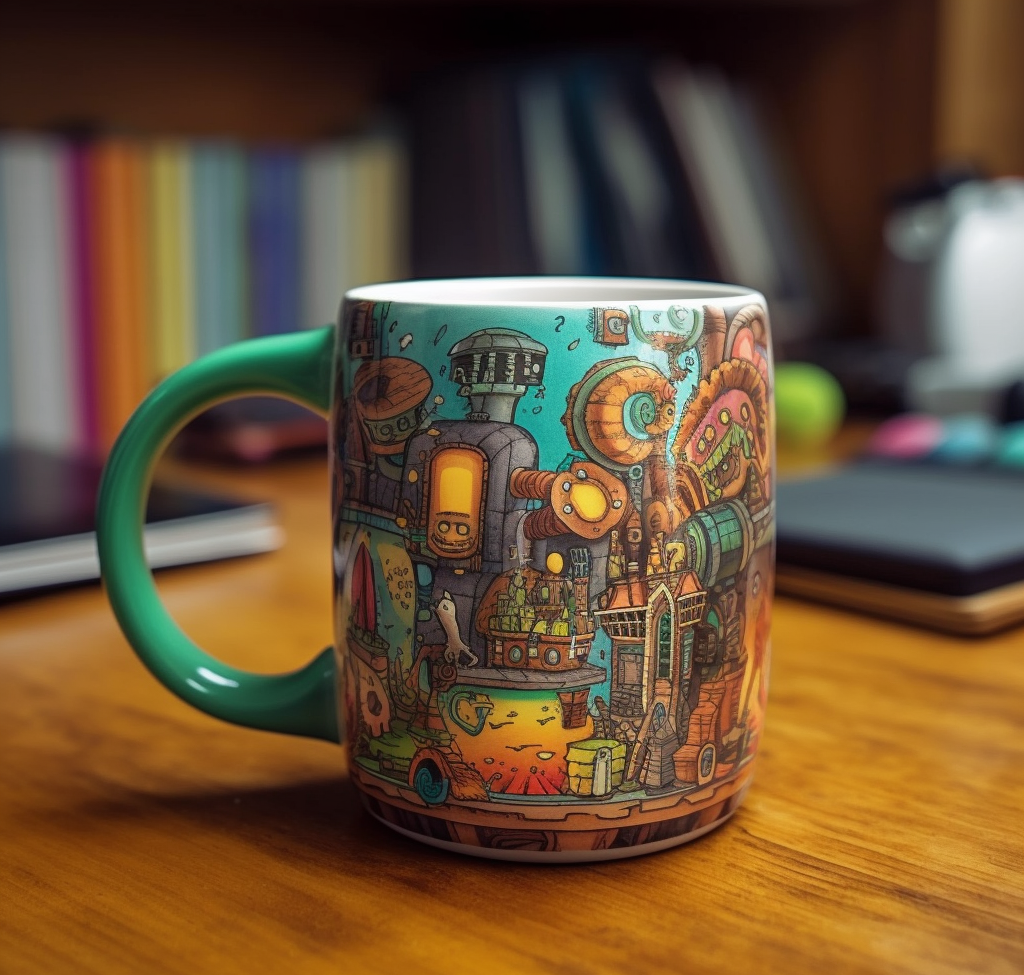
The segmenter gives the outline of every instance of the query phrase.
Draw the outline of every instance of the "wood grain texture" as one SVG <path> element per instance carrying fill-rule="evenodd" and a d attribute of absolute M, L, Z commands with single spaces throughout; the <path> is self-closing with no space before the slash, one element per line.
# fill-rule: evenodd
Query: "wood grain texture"
<path fill-rule="evenodd" d="M 970 160 L 991 176 L 1020 176 L 1024 170 L 1024 128 L 1021 124 L 1021 106 L 1024 95 L 1024 60 L 1020 56 L 1020 41 L 1024 33 L 1024 5 L 992 0 L 942 0 L 938 84 L 937 150 L 939 159 Z"/>
<path fill-rule="evenodd" d="M 776 605 L 769 715 L 754 786 L 731 822 L 691 845 L 629 861 L 550 867 L 486 862 L 422 847 L 385 829 L 362 812 L 346 779 L 342 749 L 333 745 L 238 729 L 194 712 L 158 686 L 128 649 L 97 586 L 0 606 L 0 972 L 12 973 L 376 972 L 461 973 L 766 972 L 1008 973 L 1024 971 L 1024 630 L 978 641 L 946 637 L 781 597 Z M 187 632 L 232 663 L 266 671 L 296 667 L 331 639 L 326 465 L 308 461 L 208 478 L 257 496 L 277 498 L 290 542 L 279 554 L 162 573 L 159 588 Z"/>

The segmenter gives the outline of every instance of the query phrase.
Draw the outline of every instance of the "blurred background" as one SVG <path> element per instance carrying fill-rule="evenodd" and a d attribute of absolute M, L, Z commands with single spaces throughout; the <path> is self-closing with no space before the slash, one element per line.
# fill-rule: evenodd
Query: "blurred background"
<path fill-rule="evenodd" d="M 410 276 L 541 273 L 628 274 L 734 281 L 762 289 L 770 301 L 780 357 L 816 361 L 838 377 L 852 408 L 885 413 L 948 394 L 942 363 L 976 363 L 976 385 L 997 386 L 1024 372 L 1020 294 L 1024 258 L 1019 178 L 1024 172 L 1024 5 L 1008 0 L 494 0 L 190 0 L 67 4 L 41 1 L 6 5 L 0 20 L 0 438 L 102 455 L 138 399 L 162 376 L 200 354 L 236 339 L 327 323 L 347 286 Z M 975 309 L 967 348 L 953 339 L 962 306 Z M 982 220 L 963 259 L 955 232 L 980 213 Z M 951 296 L 941 288 L 972 267 L 976 276 Z M 914 381 L 920 361 L 940 364 Z"/>

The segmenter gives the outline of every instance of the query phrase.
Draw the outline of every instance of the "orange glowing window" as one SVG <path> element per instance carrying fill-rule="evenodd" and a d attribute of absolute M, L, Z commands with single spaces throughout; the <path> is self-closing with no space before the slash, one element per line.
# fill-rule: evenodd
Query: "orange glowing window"
<path fill-rule="evenodd" d="M 437 555 L 448 558 L 468 558 L 479 550 L 485 459 L 477 449 L 463 447 L 441 448 L 431 459 L 428 492 L 428 523 L 427 542 L 430 549 Z"/>

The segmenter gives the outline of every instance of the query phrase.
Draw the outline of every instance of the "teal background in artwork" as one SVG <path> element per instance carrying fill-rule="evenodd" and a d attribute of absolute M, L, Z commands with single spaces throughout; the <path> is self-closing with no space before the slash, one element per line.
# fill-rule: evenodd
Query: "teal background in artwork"
<path fill-rule="evenodd" d="M 468 402 L 458 394 L 459 385 L 447 378 L 451 365 L 448 353 L 456 342 L 474 333 L 491 328 L 507 328 L 520 331 L 546 346 L 548 350 L 543 376 L 543 390 L 529 389 L 516 408 L 515 423 L 528 431 L 539 444 L 539 470 L 556 470 L 571 449 L 561 422 L 570 388 L 597 362 L 631 356 L 650 363 L 668 376 L 668 354 L 639 341 L 630 331 L 627 345 L 609 346 L 594 341 L 591 323 L 592 308 L 506 308 L 490 306 L 434 306 L 393 303 L 377 303 L 374 308 L 382 344 L 377 357 L 397 356 L 416 361 L 427 369 L 434 383 L 426 405 L 437 410 L 435 416 L 445 419 L 464 419 Z M 687 379 L 677 383 L 677 418 L 681 416 L 699 381 L 700 365 L 697 348 L 687 353 L 694 361 Z M 645 308 L 641 313 L 645 327 L 659 327 L 650 317 L 658 313 Z M 347 360 L 348 382 L 361 362 Z M 441 405 L 432 403 L 436 395 L 445 398 Z"/>

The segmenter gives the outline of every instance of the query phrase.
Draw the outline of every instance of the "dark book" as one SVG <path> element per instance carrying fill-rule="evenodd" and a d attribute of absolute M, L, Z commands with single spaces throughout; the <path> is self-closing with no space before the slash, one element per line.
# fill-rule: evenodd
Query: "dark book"
<path fill-rule="evenodd" d="M 537 255 L 538 269 L 543 274 L 566 275 L 593 273 L 595 269 L 586 259 L 591 246 L 585 231 L 585 216 L 580 161 L 573 150 L 568 111 L 567 91 L 561 73 L 553 69 L 529 72 L 518 88 L 518 106 L 530 234 Z"/>
<path fill-rule="evenodd" d="M 612 65 L 593 59 L 582 60 L 567 70 L 566 81 L 570 128 L 580 166 L 592 273 L 708 280 L 716 277 L 716 268 L 684 171 L 674 150 L 672 135 L 659 106 L 651 79 L 642 62 L 624 56 Z"/>
<path fill-rule="evenodd" d="M 95 533 L 95 509 L 102 468 L 98 462 L 26 446 L 8 444 L 0 446 L 0 595 L 24 592 L 98 579 L 99 570 Z M 147 557 L 153 569 L 265 552 L 278 548 L 284 538 L 270 504 L 244 501 L 157 481 L 153 486 L 147 503 L 145 538 Z"/>
<path fill-rule="evenodd" d="M 983 634 L 1024 619 L 1024 476 L 1005 469 L 863 461 L 807 477 L 780 482 L 777 493 L 778 590 L 953 632 Z"/>
<path fill-rule="evenodd" d="M 668 62 L 653 69 L 652 78 L 662 118 L 671 135 L 675 155 L 695 203 L 696 222 L 703 228 L 719 279 L 739 283 L 761 290 L 771 309 L 774 341 L 779 348 L 820 333 L 831 312 L 831 290 L 812 235 L 803 221 L 798 189 L 778 156 L 769 131 L 749 91 L 711 67 L 691 68 L 681 62 Z"/>
<path fill-rule="evenodd" d="M 407 107 L 411 157 L 411 260 L 414 277 L 444 277 L 470 275 L 509 275 L 535 273 L 539 268 L 530 233 L 518 116 L 516 75 L 511 68 L 495 67 L 430 77 L 418 84 Z"/>

